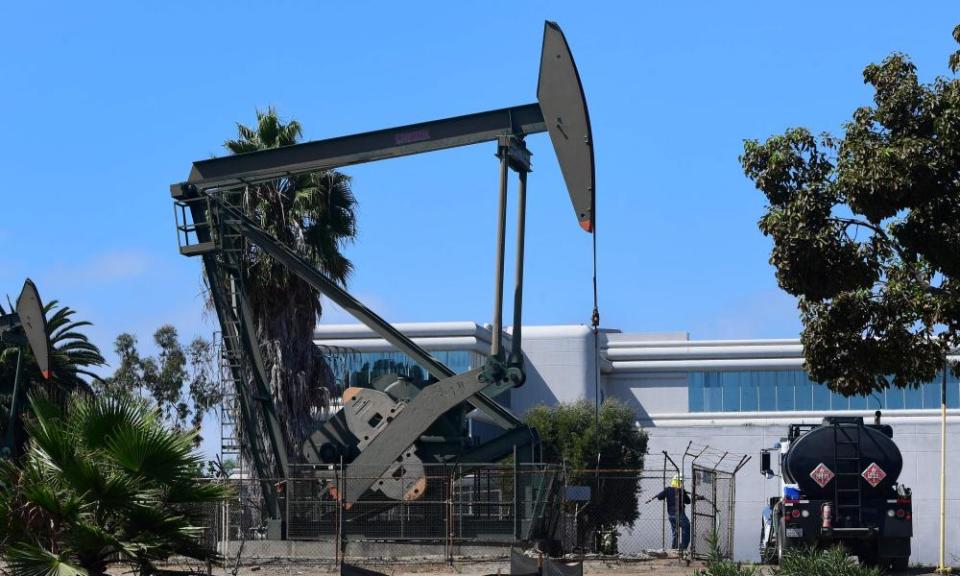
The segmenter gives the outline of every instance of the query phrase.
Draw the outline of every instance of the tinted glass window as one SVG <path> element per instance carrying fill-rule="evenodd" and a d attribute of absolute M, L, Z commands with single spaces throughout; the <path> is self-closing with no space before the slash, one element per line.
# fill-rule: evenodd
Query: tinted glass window
<path fill-rule="evenodd" d="M 932 409 L 939 408 L 941 385 L 939 376 L 935 380 L 915 388 L 901 389 L 891 388 L 867 397 L 861 396 L 845 397 L 838 393 L 831 392 L 826 386 L 813 382 L 803 370 L 745 370 L 741 371 L 697 371 L 688 373 L 689 399 L 689 411 L 694 412 L 747 412 L 851 410 Z M 960 380 L 949 374 L 947 389 L 948 408 L 960 408 Z"/>

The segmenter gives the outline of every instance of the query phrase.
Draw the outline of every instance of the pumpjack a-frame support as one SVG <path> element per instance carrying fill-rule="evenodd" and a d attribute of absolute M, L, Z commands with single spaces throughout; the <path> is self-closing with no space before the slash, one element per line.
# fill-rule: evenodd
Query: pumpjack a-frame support
<path fill-rule="evenodd" d="M 352 479 L 339 499 L 348 507 L 373 485 L 378 474 L 385 474 L 439 416 L 465 401 L 505 430 L 524 433 L 523 422 L 491 398 L 509 387 L 522 385 L 525 379 L 521 346 L 523 264 L 526 185 L 531 159 L 523 139 L 529 134 L 549 132 L 580 227 L 592 233 L 595 227 L 594 158 L 589 118 L 579 75 L 563 33 L 555 23 L 546 22 L 537 94 L 539 102 L 530 104 L 278 148 L 194 162 L 188 180 L 171 186 L 171 194 L 178 208 L 178 225 L 181 254 L 201 257 L 223 335 L 224 348 L 231 368 L 246 436 L 271 518 L 281 518 L 276 490 L 266 479 L 289 477 L 288 453 L 272 399 L 244 286 L 243 251 L 245 243 L 258 247 L 420 365 L 436 380 L 408 402 L 389 407 L 396 411 L 370 429 L 359 453 L 350 465 L 365 469 L 365 479 Z M 258 183 L 299 174 L 497 140 L 500 165 L 500 190 L 492 352 L 482 367 L 459 375 L 390 324 L 293 251 L 278 241 L 227 199 L 227 191 Z M 512 348 L 508 358 L 501 346 L 507 186 L 509 168 L 519 173 L 516 275 Z M 476 454 L 491 458 L 493 450 L 482 447 Z M 261 429 L 270 445 L 264 446 L 258 434 Z"/>

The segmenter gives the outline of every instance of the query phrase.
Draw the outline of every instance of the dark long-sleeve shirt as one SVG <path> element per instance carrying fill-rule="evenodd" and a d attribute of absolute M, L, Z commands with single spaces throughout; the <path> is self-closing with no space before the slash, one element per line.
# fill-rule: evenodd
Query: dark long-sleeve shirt
<path fill-rule="evenodd" d="M 682 493 L 684 509 L 686 505 L 691 503 L 691 499 L 688 492 L 680 488 L 666 487 L 654 498 L 661 500 L 666 500 L 668 515 L 676 515 L 678 510 L 680 498 Z"/>

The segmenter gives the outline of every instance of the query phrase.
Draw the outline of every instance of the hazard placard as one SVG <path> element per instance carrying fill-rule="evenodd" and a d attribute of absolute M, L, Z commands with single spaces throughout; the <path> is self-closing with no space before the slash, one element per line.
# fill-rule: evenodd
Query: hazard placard
<path fill-rule="evenodd" d="M 863 471 L 862 476 L 873 488 L 883 481 L 887 474 L 875 462 L 872 463 Z"/>
<path fill-rule="evenodd" d="M 810 473 L 810 477 L 822 488 L 826 486 L 834 477 L 835 475 L 825 464 L 821 463 Z"/>

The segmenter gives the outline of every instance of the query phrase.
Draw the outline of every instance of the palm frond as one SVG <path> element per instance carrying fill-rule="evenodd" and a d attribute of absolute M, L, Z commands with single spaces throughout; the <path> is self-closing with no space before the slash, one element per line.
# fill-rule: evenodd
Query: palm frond
<path fill-rule="evenodd" d="M 69 562 L 67 558 L 55 554 L 35 544 L 25 541 L 20 541 L 8 547 L 4 554 L 4 559 L 18 576 L 87 576 L 88 572 Z"/>
<path fill-rule="evenodd" d="M 0 464 L 0 534 L 6 546 L 0 553 L 17 574 L 45 574 L 104 573 L 109 564 L 122 561 L 142 567 L 175 554 L 204 559 L 217 556 L 199 543 L 198 505 L 220 501 L 228 492 L 224 487 L 199 480 L 195 474 L 203 457 L 192 449 L 193 436 L 165 428 L 148 406 L 135 401 L 73 395 L 66 409 L 36 395 L 29 396 L 35 415 L 30 429 L 32 439 L 19 467 L 9 462 Z"/>
<path fill-rule="evenodd" d="M 259 138 L 256 131 L 242 124 L 237 123 L 238 136 L 240 140 L 254 145 L 259 142 Z"/>

